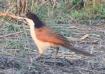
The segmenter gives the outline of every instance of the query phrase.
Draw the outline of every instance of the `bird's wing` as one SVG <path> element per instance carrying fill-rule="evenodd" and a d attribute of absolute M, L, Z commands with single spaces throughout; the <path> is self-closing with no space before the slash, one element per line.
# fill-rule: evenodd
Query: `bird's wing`
<path fill-rule="evenodd" d="M 38 39 L 45 42 L 50 42 L 50 43 L 63 46 L 77 53 L 82 54 L 88 56 L 93 56 L 93 55 L 87 52 L 81 50 L 77 50 L 81 48 L 75 48 L 71 43 L 69 40 L 66 40 L 68 39 L 63 36 L 57 33 L 46 27 L 42 27 L 44 28 L 40 28 L 35 30 L 37 38 Z"/>
<path fill-rule="evenodd" d="M 35 30 L 37 38 L 38 39 L 42 41 L 49 42 L 53 44 L 64 45 L 66 43 L 67 44 L 69 42 L 66 38 L 59 34 L 53 31 L 47 27 L 42 27 L 44 28 L 40 28 Z"/>

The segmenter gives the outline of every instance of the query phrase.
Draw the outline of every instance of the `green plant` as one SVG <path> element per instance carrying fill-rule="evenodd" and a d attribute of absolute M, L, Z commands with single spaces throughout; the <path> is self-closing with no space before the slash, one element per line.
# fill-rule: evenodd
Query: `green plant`
<path fill-rule="evenodd" d="M 70 15 L 74 18 L 78 20 L 78 19 L 80 20 L 83 19 L 81 20 L 88 18 L 88 14 L 87 13 L 82 11 L 83 10 L 79 11 L 75 10 L 73 11 L 71 11 Z"/>
<path fill-rule="evenodd" d="M 72 4 L 75 5 L 76 5 L 81 1 L 79 0 L 72 0 Z"/>

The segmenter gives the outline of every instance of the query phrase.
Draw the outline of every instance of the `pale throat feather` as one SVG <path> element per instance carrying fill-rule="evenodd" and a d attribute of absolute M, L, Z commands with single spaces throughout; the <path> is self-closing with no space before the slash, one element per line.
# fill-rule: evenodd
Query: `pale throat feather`
<path fill-rule="evenodd" d="M 30 26 L 30 30 L 31 36 L 38 48 L 40 54 L 43 54 L 50 45 L 48 42 L 44 42 L 37 39 L 35 32 L 35 28 L 34 25 L 35 25 L 33 21 L 29 19 L 27 19 L 28 25 Z"/>

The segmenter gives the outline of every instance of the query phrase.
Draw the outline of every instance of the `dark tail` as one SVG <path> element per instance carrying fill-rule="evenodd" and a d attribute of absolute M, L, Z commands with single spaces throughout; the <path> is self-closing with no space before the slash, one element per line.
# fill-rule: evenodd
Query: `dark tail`
<path fill-rule="evenodd" d="M 93 56 L 95 55 L 88 53 L 90 52 L 87 52 L 82 49 L 78 47 L 74 47 L 70 45 L 66 44 L 68 45 L 63 46 L 65 47 L 78 54 L 82 54 L 86 56 Z"/>
<path fill-rule="evenodd" d="M 74 52 L 78 54 L 82 54 L 86 56 L 93 56 L 95 55 L 88 53 L 90 52 L 83 51 L 82 49 L 78 48 L 72 48 L 70 47 L 69 49 Z"/>

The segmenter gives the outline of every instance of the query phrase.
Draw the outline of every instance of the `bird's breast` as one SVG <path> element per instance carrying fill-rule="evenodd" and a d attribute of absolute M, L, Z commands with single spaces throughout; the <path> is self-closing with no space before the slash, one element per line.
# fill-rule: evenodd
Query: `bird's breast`
<path fill-rule="evenodd" d="M 45 42 L 38 39 L 36 35 L 35 30 L 33 30 L 35 31 L 31 30 L 31 36 L 38 48 L 39 49 L 43 50 L 51 46 L 53 44 L 48 43 L 50 42 Z"/>

